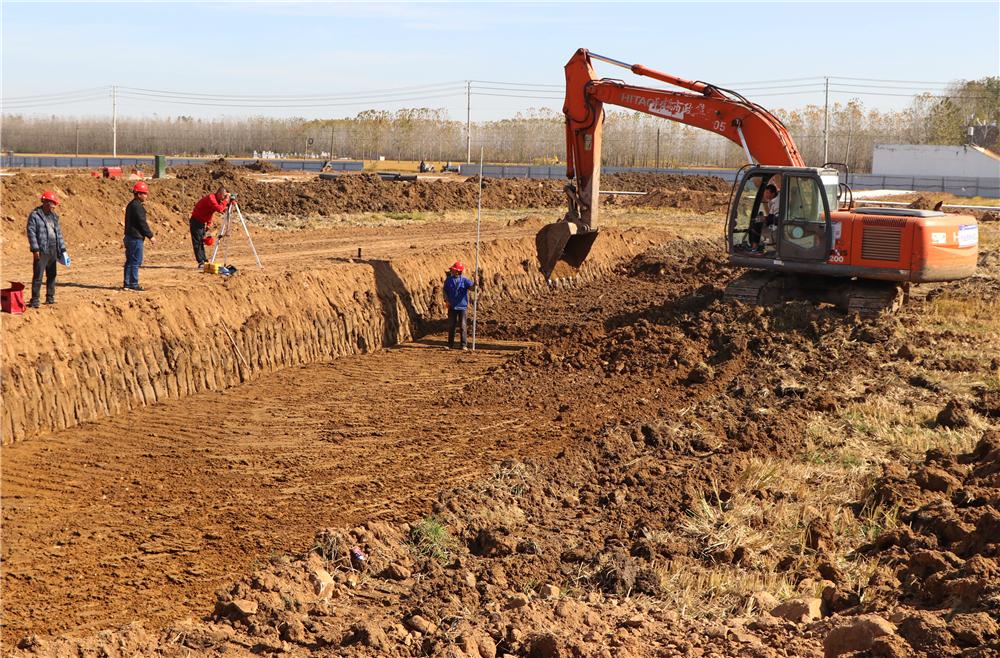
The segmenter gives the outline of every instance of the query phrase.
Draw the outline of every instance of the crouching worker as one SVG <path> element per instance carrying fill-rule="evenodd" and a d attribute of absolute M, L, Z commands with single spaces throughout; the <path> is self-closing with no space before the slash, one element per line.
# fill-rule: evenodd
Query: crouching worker
<path fill-rule="evenodd" d="M 224 186 L 220 186 L 214 194 L 210 194 L 201 198 L 194 207 L 191 214 L 189 225 L 194 253 L 200 270 L 207 261 L 204 241 L 206 232 L 211 228 L 215 213 L 224 213 L 229 203 L 230 195 Z"/>
<path fill-rule="evenodd" d="M 468 291 L 475 288 L 475 283 L 463 275 L 464 265 L 457 260 L 450 268 L 443 287 L 444 298 L 448 306 L 449 336 L 447 349 L 453 349 L 456 330 L 460 324 L 460 334 L 461 346 L 463 350 L 467 350 L 467 323 Z"/>
<path fill-rule="evenodd" d="M 57 273 L 57 263 L 66 249 L 60 225 L 59 218 L 53 208 L 60 202 L 52 191 L 44 191 L 40 197 L 41 205 L 32 211 L 27 220 L 27 235 L 33 259 L 33 274 L 29 307 L 39 309 L 42 280 L 44 275 L 46 282 L 46 304 L 55 304 L 55 284 Z"/>

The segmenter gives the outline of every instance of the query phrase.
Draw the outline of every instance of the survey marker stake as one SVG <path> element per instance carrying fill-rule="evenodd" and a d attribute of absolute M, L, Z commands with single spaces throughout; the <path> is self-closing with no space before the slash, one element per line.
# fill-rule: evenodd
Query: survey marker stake
<path fill-rule="evenodd" d="M 477 320 L 478 298 L 480 293 L 479 270 L 480 239 L 481 231 L 481 221 L 483 165 L 483 160 L 484 148 L 481 146 L 479 177 L 478 203 L 477 208 L 475 258 L 474 279 L 476 287 L 474 291 L 473 300 L 472 344 L 472 351 L 476 351 Z"/>

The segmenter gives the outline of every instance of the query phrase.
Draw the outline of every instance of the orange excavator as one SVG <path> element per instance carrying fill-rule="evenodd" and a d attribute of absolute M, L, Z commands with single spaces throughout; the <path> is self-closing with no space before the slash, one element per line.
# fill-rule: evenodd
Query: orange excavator
<path fill-rule="evenodd" d="M 566 86 L 564 112 L 566 118 L 568 211 L 561 221 L 544 226 L 535 237 L 540 270 L 549 279 L 561 260 L 574 270 L 583 264 L 598 234 L 601 146 L 605 102 L 690 125 L 724 136 L 742 147 L 750 163 L 739 170 L 731 194 L 726 223 L 726 241 L 730 263 L 748 270 L 726 286 L 726 299 L 768 305 L 797 296 L 833 303 L 850 312 L 871 316 L 901 303 L 909 283 L 948 281 L 969 277 L 975 271 L 978 252 L 978 227 L 974 217 L 908 208 L 854 207 L 852 191 L 841 181 L 838 166 L 807 167 L 791 137 L 779 119 L 759 105 L 730 90 L 702 82 L 691 81 L 579 49 L 565 66 Z M 600 60 L 688 91 L 641 87 L 596 76 L 591 61 Z"/>

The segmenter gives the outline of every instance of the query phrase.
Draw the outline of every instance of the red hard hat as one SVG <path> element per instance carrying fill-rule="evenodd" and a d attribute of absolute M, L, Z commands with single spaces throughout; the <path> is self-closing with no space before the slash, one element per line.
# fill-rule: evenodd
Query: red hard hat
<path fill-rule="evenodd" d="M 133 193 L 148 193 L 149 189 L 148 185 L 144 181 L 140 181 L 135 183 L 133 187 Z"/>
<path fill-rule="evenodd" d="M 207 246 L 211 246 L 215 243 L 215 238 L 212 236 L 207 236 L 203 238 L 203 243 Z"/>
<path fill-rule="evenodd" d="M 451 266 L 449 271 L 463 272 L 464 270 L 464 265 L 459 261 L 457 261 Z"/>
<path fill-rule="evenodd" d="M 59 202 L 54 192 L 50 191 L 44 191 L 40 197 L 42 201 L 48 201 L 57 206 Z"/>

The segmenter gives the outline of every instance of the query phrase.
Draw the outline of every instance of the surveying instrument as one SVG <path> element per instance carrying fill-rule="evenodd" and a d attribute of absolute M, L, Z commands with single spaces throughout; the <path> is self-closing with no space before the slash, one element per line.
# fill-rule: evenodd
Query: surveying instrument
<path fill-rule="evenodd" d="M 230 200 L 223 217 L 222 224 L 218 234 L 210 262 L 215 263 L 220 246 L 222 247 L 223 255 L 223 265 L 228 259 L 228 244 L 231 230 L 234 230 L 233 225 L 234 213 L 243 229 L 252 252 L 259 268 L 263 267 L 248 229 L 247 223 L 241 211 L 237 202 L 237 194 L 230 194 Z"/>

